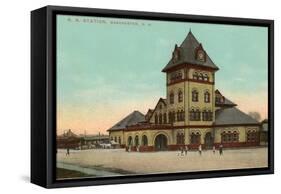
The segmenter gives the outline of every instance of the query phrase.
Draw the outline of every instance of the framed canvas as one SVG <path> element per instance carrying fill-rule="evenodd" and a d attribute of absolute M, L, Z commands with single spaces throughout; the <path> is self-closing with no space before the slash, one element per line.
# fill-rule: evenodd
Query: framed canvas
<path fill-rule="evenodd" d="M 128 11 L 49 6 L 31 12 L 31 182 L 47 188 L 173 180 L 265 174 L 274 173 L 273 148 L 273 120 L 274 113 L 273 76 L 274 22 L 269 20 L 205 16 Z"/>

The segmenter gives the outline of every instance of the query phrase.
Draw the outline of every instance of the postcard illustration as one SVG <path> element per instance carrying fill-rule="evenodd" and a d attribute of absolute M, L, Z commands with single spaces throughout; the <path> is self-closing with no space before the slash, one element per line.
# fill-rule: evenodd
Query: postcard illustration
<path fill-rule="evenodd" d="M 57 179 L 70 179 L 169 173 L 258 168 L 268 167 L 268 29 L 264 27 L 161 21 L 84 16 L 57 15 L 57 126 L 56 130 L 57 162 Z"/>

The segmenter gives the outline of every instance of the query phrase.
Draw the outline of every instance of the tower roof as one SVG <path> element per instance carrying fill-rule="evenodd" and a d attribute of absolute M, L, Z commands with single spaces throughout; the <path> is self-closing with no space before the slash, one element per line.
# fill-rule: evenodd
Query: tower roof
<path fill-rule="evenodd" d="M 196 57 L 196 50 L 199 48 L 203 48 L 202 46 L 194 36 L 190 30 L 188 34 L 188 35 L 178 48 L 179 54 L 179 58 L 175 63 L 172 58 L 161 72 L 165 72 L 173 67 L 177 66 L 178 65 L 187 63 L 190 64 L 206 67 L 218 70 L 218 67 L 216 66 L 208 55 L 206 51 L 205 52 L 205 60 L 203 61 L 197 60 Z"/>

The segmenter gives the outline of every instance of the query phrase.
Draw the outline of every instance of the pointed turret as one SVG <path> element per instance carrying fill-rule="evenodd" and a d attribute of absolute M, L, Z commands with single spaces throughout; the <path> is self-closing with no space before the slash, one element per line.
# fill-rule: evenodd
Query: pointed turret
<path fill-rule="evenodd" d="M 202 43 L 201 45 L 190 30 L 184 41 L 182 42 L 180 46 L 176 48 L 180 57 L 176 57 L 176 61 L 173 57 L 161 72 L 166 72 L 172 68 L 173 68 L 179 65 L 188 64 L 196 65 L 205 67 L 217 70 L 219 69 L 213 62 L 206 52 L 203 48 Z"/>

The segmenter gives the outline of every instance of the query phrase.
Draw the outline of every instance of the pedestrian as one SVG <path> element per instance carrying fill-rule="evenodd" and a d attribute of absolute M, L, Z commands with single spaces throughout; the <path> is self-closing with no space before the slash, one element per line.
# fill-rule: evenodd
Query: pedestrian
<path fill-rule="evenodd" d="M 67 148 L 66 156 L 67 155 L 71 154 L 70 153 L 69 148 Z"/>
<path fill-rule="evenodd" d="M 213 154 L 215 154 L 215 149 L 216 151 L 215 145 L 213 145 Z"/>
<path fill-rule="evenodd" d="M 219 150 L 220 155 L 224 154 L 223 153 L 223 145 L 221 144 L 220 143 Z"/>
<path fill-rule="evenodd" d="M 185 146 L 185 155 L 187 155 L 188 150 L 188 146 Z"/>
<path fill-rule="evenodd" d="M 184 150 L 182 146 L 181 148 L 181 156 L 183 156 L 184 152 Z"/>
<path fill-rule="evenodd" d="M 202 154 L 202 147 L 201 143 L 198 147 L 198 150 L 201 157 Z"/>

